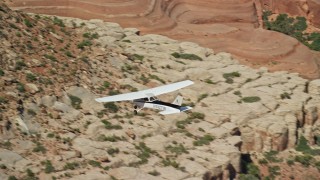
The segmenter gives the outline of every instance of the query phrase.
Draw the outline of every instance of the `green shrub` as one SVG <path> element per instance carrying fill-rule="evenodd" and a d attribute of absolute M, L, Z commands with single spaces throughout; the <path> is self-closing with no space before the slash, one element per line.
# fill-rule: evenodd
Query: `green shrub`
<path fill-rule="evenodd" d="M 175 168 L 179 168 L 179 164 L 175 161 L 168 158 L 164 159 L 163 158 L 162 162 L 164 166 L 171 166 Z"/>
<path fill-rule="evenodd" d="M 32 116 L 36 116 L 37 115 L 35 111 L 31 109 L 27 109 L 27 114 Z"/>
<path fill-rule="evenodd" d="M 300 136 L 297 146 L 295 148 L 296 150 L 302 152 L 306 152 L 311 150 L 310 145 L 309 147 L 307 139 L 303 136 Z"/>
<path fill-rule="evenodd" d="M 214 137 L 208 134 L 204 136 L 199 138 L 199 139 L 193 142 L 193 145 L 198 146 L 207 145 L 211 144 L 209 143 L 214 140 Z"/>
<path fill-rule="evenodd" d="M 105 120 L 100 121 L 104 124 L 106 129 L 115 129 L 118 130 L 123 128 L 119 125 L 114 125 L 109 122 L 106 120 Z"/>
<path fill-rule="evenodd" d="M 62 20 L 56 17 L 53 18 L 53 22 L 56 26 L 57 25 L 61 27 L 65 27 L 65 26 Z"/>
<path fill-rule="evenodd" d="M 5 97 L 0 96 L 0 104 L 6 104 L 8 101 Z"/>
<path fill-rule="evenodd" d="M 182 153 L 187 153 L 187 154 L 189 153 L 186 149 L 182 144 L 178 144 L 180 145 L 172 146 L 170 145 L 165 148 L 167 150 L 171 152 L 171 153 L 175 153 L 177 155 L 184 154 Z"/>
<path fill-rule="evenodd" d="M 28 19 L 24 19 L 24 23 L 27 27 L 32 28 L 33 26 L 33 25 Z"/>
<path fill-rule="evenodd" d="M 198 60 L 202 61 L 202 58 L 194 54 L 182 54 L 175 52 L 176 53 L 172 53 L 171 55 L 176 58 L 186 59 L 191 60 Z"/>
<path fill-rule="evenodd" d="M 274 176 L 280 175 L 280 167 L 278 166 L 271 166 L 267 168 L 269 169 L 268 170 L 271 177 L 276 177 Z"/>
<path fill-rule="evenodd" d="M 10 176 L 9 175 L 8 180 L 19 180 L 14 176 Z"/>
<path fill-rule="evenodd" d="M 17 90 L 21 93 L 25 92 L 26 90 L 24 84 L 23 84 L 19 82 L 17 85 Z"/>
<path fill-rule="evenodd" d="M 277 151 L 272 151 L 274 150 L 267 152 L 264 153 L 265 158 L 270 162 L 281 162 L 282 160 L 277 157 L 277 156 L 279 152 Z"/>
<path fill-rule="evenodd" d="M 144 56 L 142 55 L 137 54 L 133 54 L 133 58 L 136 60 L 138 60 L 142 61 L 144 58 Z"/>
<path fill-rule="evenodd" d="M 280 95 L 281 99 L 291 99 L 291 98 L 289 94 L 290 93 L 285 92 Z"/>
<path fill-rule="evenodd" d="M 189 118 L 192 119 L 204 119 L 205 118 L 205 114 L 198 112 L 193 112 L 191 113 Z"/>
<path fill-rule="evenodd" d="M 54 172 L 55 170 L 55 169 L 52 164 L 51 161 L 47 160 L 46 161 L 41 163 L 44 165 L 45 165 L 45 173 L 49 174 L 50 173 Z"/>
<path fill-rule="evenodd" d="M 45 54 L 44 57 L 52 61 L 56 62 L 57 60 L 55 56 L 47 54 Z"/>
<path fill-rule="evenodd" d="M 312 163 L 310 162 L 314 159 L 313 158 L 312 156 L 307 154 L 308 155 L 301 155 L 295 156 L 295 161 L 300 163 L 304 166 L 307 167 Z"/>
<path fill-rule="evenodd" d="M 248 97 L 244 97 L 240 100 L 246 103 L 252 103 L 257 102 L 261 100 L 261 98 L 257 96 L 250 96 Z"/>
<path fill-rule="evenodd" d="M 86 39 L 84 40 L 77 45 L 78 48 L 80 49 L 84 49 L 85 46 L 91 46 L 92 44 L 93 43 L 89 40 Z"/>
<path fill-rule="evenodd" d="M 75 57 L 70 51 L 66 51 L 65 54 L 67 56 L 73 58 Z"/>
<path fill-rule="evenodd" d="M 66 170 L 71 169 L 69 170 L 74 170 L 78 168 L 79 166 L 80 168 L 80 164 L 77 162 L 70 162 L 72 163 L 67 162 L 64 167 L 63 169 Z"/>
<path fill-rule="evenodd" d="M 247 166 L 247 170 L 248 174 L 254 175 L 255 177 L 259 178 L 260 176 L 260 171 L 258 167 L 259 166 L 254 165 L 253 163 L 249 163 Z"/>
<path fill-rule="evenodd" d="M 181 121 L 177 121 L 176 124 L 177 127 L 181 129 L 185 129 L 185 125 L 190 124 L 192 123 L 192 119 L 188 118 L 186 119 Z"/>
<path fill-rule="evenodd" d="M 37 80 L 37 77 L 33 74 L 31 73 L 27 73 L 26 76 L 26 80 L 29 82 L 33 82 Z"/>
<path fill-rule="evenodd" d="M 72 108 L 73 107 L 76 109 L 81 109 L 81 105 L 82 101 L 79 97 L 75 96 L 68 94 L 70 95 L 68 95 L 71 101 Z"/>
<path fill-rule="evenodd" d="M 239 77 L 242 75 L 238 72 L 232 72 L 230 73 L 224 73 L 223 76 L 225 79 Z"/>
<path fill-rule="evenodd" d="M 5 74 L 3 70 L 1 68 L 0 70 L 0 76 L 4 76 Z"/>
<path fill-rule="evenodd" d="M 27 65 L 22 61 L 17 61 L 15 67 L 16 70 L 20 70 Z"/>
<path fill-rule="evenodd" d="M 131 43 L 133 43 L 129 40 L 122 40 L 122 42 Z"/>
<path fill-rule="evenodd" d="M 147 173 L 154 176 L 159 176 L 161 174 L 157 171 L 155 170 Z"/>
<path fill-rule="evenodd" d="M 118 107 L 114 102 L 107 102 L 109 103 L 104 103 L 104 107 L 109 110 L 107 111 L 113 113 L 114 113 L 118 112 L 119 108 Z"/>
<path fill-rule="evenodd" d="M 38 142 L 36 142 L 36 146 L 33 150 L 33 152 L 42 152 L 43 154 L 46 153 L 46 149 L 43 145 Z"/>
<path fill-rule="evenodd" d="M 198 102 L 199 102 L 203 99 L 209 96 L 208 95 L 206 92 L 205 94 L 201 94 L 198 98 Z"/>
<path fill-rule="evenodd" d="M 101 163 L 97 161 L 91 160 L 90 159 L 89 163 L 91 166 L 96 167 L 101 167 Z"/>
<path fill-rule="evenodd" d="M 140 142 L 138 146 L 136 144 L 135 147 L 136 149 L 140 150 L 140 152 L 137 156 L 141 159 L 138 163 L 139 164 L 143 164 L 148 162 L 148 158 L 152 157 L 151 156 L 150 154 L 155 152 L 153 151 L 148 147 L 146 146 L 144 142 Z"/>
<path fill-rule="evenodd" d="M 98 141 L 106 141 L 115 142 L 123 140 L 124 139 L 115 135 L 109 136 L 101 135 L 98 137 Z"/>
<path fill-rule="evenodd" d="M 115 154 L 118 154 L 120 152 L 118 148 L 109 148 L 107 151 L 108 154 L 112 156 Z"/>

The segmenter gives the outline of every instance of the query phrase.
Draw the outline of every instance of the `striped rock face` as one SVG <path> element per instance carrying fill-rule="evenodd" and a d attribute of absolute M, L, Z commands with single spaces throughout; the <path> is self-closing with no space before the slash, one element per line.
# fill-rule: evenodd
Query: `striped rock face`
<path fill-rule="evenodd" d="M 164 35 L 175 39 L 191 41 L 212 49 L 217 52 L 228 52 L 239 59 L 241 63 L 257 68 L 264 66 L 269 68 L 271 71 L 282 70 L 299 73 L 304 77 L 313 79 L 319 77 L 317 62 L 319 58 L 320 54 L 315 54 L 305 46 L 294 39 L 285 35 L 275 32 L 271 32 L 261 29 L 262 25 L 262 11 L 265 9 L 280 13 L 289 13 L 296 15 L 308 16 L 311 22 L 319 26 L 319 1 L 312 0 L 304 1 L 297 1 L 243 0 L 239 1 L 231 0 L 207 0 L 199 2 L 195 0 L 183 1 L 173 0 L 169 1 L 153 0 L 85 0 L 81 1 L 71 0 L 59 0 L 55 1 L 35 0 L 26 1 L 22 0 L 17 0 L 9 3 L 12 8 L 29 12 L 74 17 L 85 19 L 101 19 L 110 22 L 116 22 L 125 27 L 135 27 L 140 29 L 142 33 L 155 33 Z"/>

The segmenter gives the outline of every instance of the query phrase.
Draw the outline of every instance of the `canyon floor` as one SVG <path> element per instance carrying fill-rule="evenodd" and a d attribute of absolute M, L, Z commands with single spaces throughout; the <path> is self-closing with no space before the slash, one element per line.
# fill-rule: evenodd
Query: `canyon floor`
<path fill-rule="evenodd" d="M 110 0 L 106 1 L 97 0 L 89 1 L 56 1 L 52 2 L 44 1 L 27 1 L 19 0 L 8 3 L 12 8 L 29 12 L 56 15 L 75 17 L 85 19 L 101 19 L 106 21 L 119 23 L 123 27 L 135 27 L 139 29 L 143 35 L 151 33 L 164 35 L 179 40 L 195 42 L 202 46 L 210 48 L 217 52 L 229 52 L 243 64 L 256 68 L 263 67 L 267 67 L 272 71 L 284 70 L 291 72 L 297 72 L 304 77 L 314 79 L 319 77 L 319 68 L 318 68 L 320 53 L 312 51 L 295 39 L 277 32 L 264 30 L 262 27 L 262 20 L 263 2 L 256 0 L 243 0 L 239 1 L 231 0 L 206 0 L 201 2 L 192 0 L 185 1 L 177 0 L 168 1 L 156 0 L 126 0 L 114 1 Z M 298 9 L 303 7 L 293 7 Z"/>

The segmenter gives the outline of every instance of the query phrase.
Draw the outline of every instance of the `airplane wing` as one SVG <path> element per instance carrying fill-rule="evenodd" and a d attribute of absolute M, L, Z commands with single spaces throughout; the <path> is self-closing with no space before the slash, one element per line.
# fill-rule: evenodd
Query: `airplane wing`
<path fill-rule="evenodd" d="M 136 92 L 134 92 L 105 97 L 95 99 L 96 101 L 101 102 L 107 102 L 124 101 L 128 101 L 143 98 L 148 97 L 151 95 L 156 96 L 174 91 L 185 87 L 195 83 L 190 80 L 186 80 L 179 82 L 170 84 L 157 87 Z"/>
<path fill-rule="evenodd" d="M 160 114 L 165 115 L 172 114 L 179 113 L 182 111 L 178 110 L 167 110 L 159 112 Z"/>

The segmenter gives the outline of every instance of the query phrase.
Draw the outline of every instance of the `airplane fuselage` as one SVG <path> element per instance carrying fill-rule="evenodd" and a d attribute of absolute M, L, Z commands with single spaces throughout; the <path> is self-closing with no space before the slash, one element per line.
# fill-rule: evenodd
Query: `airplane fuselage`
<path fill-rule="evenodd" d="M 174 112 L 180 112 L 181 106 L 165 102 L 159 100 L 147 101 L 144 99 L 137 99 L 139 100 L 134 100 L 133 103 L 138 107 L 134 108 L 138 111 L 142 109 L 143 108 L 148 108 L 155 109 L 159 110 L 163 112 L 167 111 Z"/>

